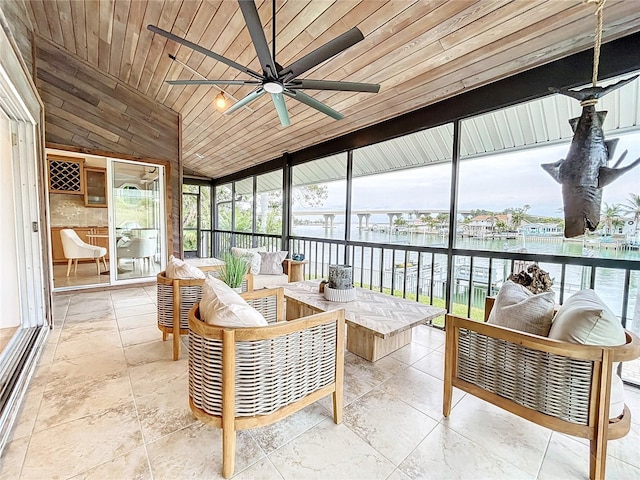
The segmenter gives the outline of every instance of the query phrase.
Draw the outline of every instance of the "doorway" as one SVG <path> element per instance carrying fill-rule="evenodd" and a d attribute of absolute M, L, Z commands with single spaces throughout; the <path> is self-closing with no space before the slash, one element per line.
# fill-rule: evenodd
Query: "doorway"
<path fill-rule="evenodd" d="M 20 294 L 18 286 L 19 270 L 17 251 L 17 239 L 14 198 L 13 180 L 14 176 L 12 161 L 1 161 L 0 166 L 0 180 L 1 184 L 0 193 L 0 229 L 4 232 L 0 237 L 0 251 L 4 252 L 5 260 L 4 270 L 9 281 L 3 283 L 3 287 L 0 296 L 0 308 L 4 314 L 0 316 L 0 353 L 3 351 L 20 326 L 21 322 L 20 304 L 19 300 Z M 9 117 L 0 109 L 0 159 L 11 159 L 11 149 Z"/>
<path fill-rule="evenodd" d="M 54 285 L 56 291 L 144 281 L 154 278 L 163 269 L 166 256 L 165 169 L 164 165 L 61 151 L 47 150 L 51 172 L 51 159 L 78 165 L 76 175 L 81 175 L 82 179 L 76 192 L 50 190 L 49 203 L 50 210 Z M 78 252 L 64 245 L 70 235 L 79 243 L 83 245 L 85 250 Z"/>
<path fill-rule="evenodd" d="M 30 110 L 28 106 L 40 105 L 34 99 L 35 92 L 22 88 L 16 88 L 15 79 L 23 86 L 20 76 L 24 73 L 21 68 L 16 68 L 17 59 L 8 45 L 4 30 L 0 27 L 0 44 L 3 54 L 0 58 L 0 233 L 0 250 L 3 256 L 2 265 L 2 287 L 0 291 L 0 336 L 0 455 L 9 437 L 12 425 L 20 408 L 22 398 L 32 376 L 49 331 L 47 327 L 52 320 L 50 314 L 50 287 L 45 270 L 44 254 L 42 246 L 45 242 L 41 230 L 46 220 L 41 214 L 40 199 L 45 192 L 42 185 L 38 143 L 41 132 L 36 119 L 40 118 L 39 106 Z"/>

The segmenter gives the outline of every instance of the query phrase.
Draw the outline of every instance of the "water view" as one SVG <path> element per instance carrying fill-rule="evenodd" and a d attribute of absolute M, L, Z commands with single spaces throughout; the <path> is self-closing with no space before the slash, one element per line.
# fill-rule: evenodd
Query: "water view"
<path fill-rule="evenodd" d="M 446 255 L 435 255 L 432 270 L 430 254 L 422 254 L 419 276 L 417 270 L 418 252 L 409 252 L 405 260 L 404 245 L 445 247 L 448 240 L 446 235 L 401 231 L 382 231 L 388 226 L 378 225 L 368 230 L 358 230 L 358 225 L 354 223 L 351 227 L 351 240 L 396 245 L 395 253 L 390 249 L 385 251 L 382 262 L 380 258 L 380 250 L 353 248 L 354 281 L 379 287 L 381 280 L 383 288 L 391 288 L 392 283 L 395 290 L 415 292 L 428 296 L 433 288 L 433 296 L 443 296 L 446 277 Z M 599 242 L 597 236 L 586 240 L 567 240 L 560 237 L 522 237 L 505 239 L 456 238 L 455 248 L 501 252 L 512 252 L 525 251 L 529 253 L 580 257 L 584 256 L 628 260 L 640 260 L 639 249 L 612 248 L 612 242 Z M 623 300 L 624 270 L 597 268 L 594 289 L 618 316 L 622 316 Z M 472 305 L 481 308 L 488 288 L 489 274 L 489 259 L 475 257 L 473 267 L 473 282 Z M 564 298 L 583 288 L 589 288 L 591 271 L 589 267 L 567 265 L 565 272 Z M 454 269 L 454 301 L 466 304 L 469 278 L 469 257 L 456 257 Z M 294 225 L 293 236 L 334 239 L 344 239 L 344 224 L 336 224 L 332 230 L 318 225 Z M 631 272 L 627 327 L 640 331 L 640 319 L 637 312 L 633 323 L 640 272 Z M 495 259 L 491 266 L 491 288 L 498 288 L 511 271 L 511 262 Z M 328 250 L 313 254 L 319 258 L 310 257 L 309 272 L 318 272 L 322 276 L 322 264 L 335 263 L 337 256 L 334 252 L 331 256 Z M 540 267 L 548 272 L 555 281 L 555 289 L 558 302 L 562 267 L 558 264 L 540 263 Z M 378 268 L 382 264 L 382 271 Z"/>

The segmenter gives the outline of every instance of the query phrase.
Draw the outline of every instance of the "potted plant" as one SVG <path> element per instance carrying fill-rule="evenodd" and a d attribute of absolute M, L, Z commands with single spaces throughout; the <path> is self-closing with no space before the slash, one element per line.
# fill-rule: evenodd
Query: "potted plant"
<path fill-rule="evenodd" d="M 223 259 L 225 263 L 221 269 L 219 278 L 233 289 L 237 291 L 241 291 L 242 282 L 248 270 L 249 265 L 246 259 L 242 257 L 238 257 L 228 253 L 224 255 Z"/>

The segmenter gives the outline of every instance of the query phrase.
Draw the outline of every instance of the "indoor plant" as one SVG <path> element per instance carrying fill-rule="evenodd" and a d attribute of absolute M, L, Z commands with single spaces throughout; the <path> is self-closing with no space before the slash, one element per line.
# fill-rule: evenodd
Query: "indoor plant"
<path fill-rule="evenodd" d="M 236 256 L 228 253 L 223 256 L 224 265 L 221 269 L 219 278 L 232 288 L 238 290 L 241 288 L 244 277 L 247 273 L 249 264 L 246 258 Z"/>

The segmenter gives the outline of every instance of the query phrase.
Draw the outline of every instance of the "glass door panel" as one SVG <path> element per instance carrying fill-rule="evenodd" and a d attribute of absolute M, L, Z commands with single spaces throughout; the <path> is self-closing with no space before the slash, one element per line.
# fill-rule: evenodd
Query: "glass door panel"
<path fill-rule="evenodd" d="M 156 165 L 118 161 L 112 161 L 111 219 L 112 223 L 111 232 L 115 255 L 111 256 L 111 268 L 115 273 L 114 277 L 115 281 L 128 280 L 156 276 L 164 266 L 165 250 L 165 230 L 166 218 L 164 202 L 165 195 L 164 182 L 164 167 Z"/>

